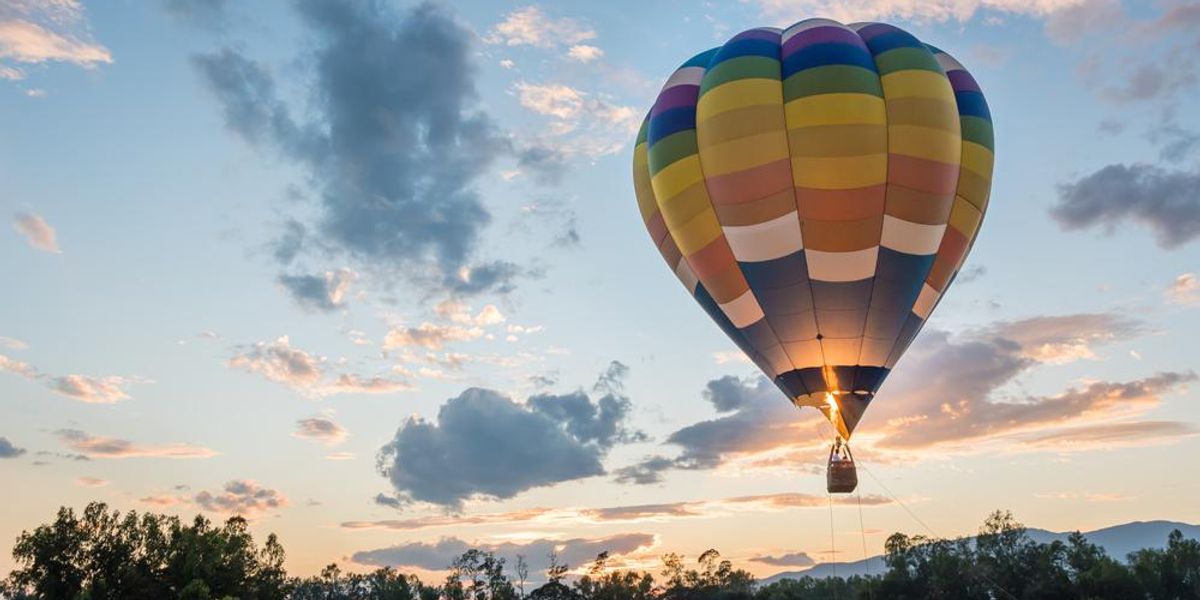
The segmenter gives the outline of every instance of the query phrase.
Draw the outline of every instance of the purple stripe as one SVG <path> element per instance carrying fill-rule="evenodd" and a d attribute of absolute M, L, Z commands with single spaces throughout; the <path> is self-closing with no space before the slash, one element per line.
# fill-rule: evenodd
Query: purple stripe
<path fill-rule="evenodd" d="M 826 43 L 845 43 L 866 49 L 865 43 L 854 31 L 834 26 L 824 26 L 806 30 L 792 37 L 783 45 L 782 56 L 786 57 L 803 48 L 817 44 Z"/>
<path fill-rule="evenodd" d="M 947 76 L 951 84 L 954 91 L 973 91 L 983 93 L 978 84 L 971 74 L 964 70 L 955 69 L 947 72 Z"/>
<path fill-rule="evenodd" d="M 667 110 L 684 106 L 693 106 L 697 104 L 699 92 L 699 86 L 693 85 L 679 85 L 671 88 L 662 93 L 657 99 L 650 113 L 651 118 Z"/>
<path fill-rule="evenodd" d="M 736 41 L 753 39 L 760 40 L 773 41 L 778 42 L 782 33 L 776 30 L 765 28 L 757 28 L 744 31 L 736 35 L 725 43 L 727 44 Z"/>
<path fill-rule="evenodd" d="M 902 31 L 895 27 L 882 23 L 872 23 L 858 30 L 858 34 L 862 39 L 867 41 L 879 35 L 895 31 Z"/>

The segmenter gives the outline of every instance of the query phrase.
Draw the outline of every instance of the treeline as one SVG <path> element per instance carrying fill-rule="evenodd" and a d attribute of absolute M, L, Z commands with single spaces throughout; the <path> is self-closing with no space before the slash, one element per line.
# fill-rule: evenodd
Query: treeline
<path fill-rule="evenodd" d="M 574 571 L 551 555 L 549 570 L 531 575 L 523 556 L 513 564 L 489 552 L 472 549 L 454 560 L 444 581 L 429 584 L 412 575 L 385 568 L 366 574 L 342 572 L 335 564 L 310 578 L 289 577 L 284 568 L 284 550 L 273 534 L 260 546 L 254 541 L 243 518 L 235 517 L 218 526 L 199 516 L 188 524 L 173 516 L 111 512 L 105 504 L 92 503 L 80 514 L 62 507 L 54 522 L 21 534 L 12 551 L 17 568 L 0 583 L 0 596 L 13 600 L 226 600 L 848 600 L 852 599 L 1079 600 L 1127 599 L 1200 600 L 1200 541 L 1184 539 L 1178 530 L 1171 533 L 1165 549 L 1141 549 L 1120 561 L 1075 532 L 1066 542 L 1036 543 L 1009 513 L 994 512 L 973 539 L 944 540 L 894 534 L 887 540 L 885 561 L 878 576 L 787 580 L 760 587 L 751 575 L 710 549 L 692 562 L 677 554 L 666 554 L 657 574 L 613 568 L 605 552 L 592 563 Z"/>

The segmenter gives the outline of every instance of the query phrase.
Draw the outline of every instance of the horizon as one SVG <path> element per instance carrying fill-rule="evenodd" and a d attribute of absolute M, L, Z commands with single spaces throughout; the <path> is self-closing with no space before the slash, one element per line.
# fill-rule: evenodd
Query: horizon
<path fill-rule="evenodd" d="M 0 574 L 11 571 L 13 540 L 65 507 L 101 500 L 116 510 L 249 519 L 256 538 L 276 532 L 288 549 L 287 570 L 307 576 L 334 562 L 356 572 L 389 565 L 429 578 L 454 551 L 476 546 L 539 557 L 555 547 L 575 569 L 604 549 L 618 568 L 645 568 L 670 551 L 694 557 L 712 547 L 757 577 L 881 554 L 888 533 L 969 536 L 992 510 L 1007 509 L 1029 527 L 1067 533 L 1153 520 L 1199 525 L 1200 463 L 1199 365 L 1192 342 L 1200 332 L 1200 122 L 1185 107 L 1199 80 L 1200 4 L 1179 0 L 939 0 L 927 3 L 751 0 L 733 3 L 368 2 L 306 0 L 251 6 L 219 0 L 163 0 L 142 4 L 24 0 L 0 9 L 0 185 L 4 192 L 0 264 L 13 283 L 0 300 L 0 472 L 8 492 L 0 523 Z M 664 81 L 686 60 L 746 30 L 818 17 L 891 22 L 957 58 L 981 85 L 995 123 L 996 159 L 988 215 L 953 286 L 872 402 L 853 435 L 859 492 L 829 498 L 823 471 L 834 429 L 817 410 L 794 407 L 688 296 L 645 232 L 630 172 L 638 129 Z"/>

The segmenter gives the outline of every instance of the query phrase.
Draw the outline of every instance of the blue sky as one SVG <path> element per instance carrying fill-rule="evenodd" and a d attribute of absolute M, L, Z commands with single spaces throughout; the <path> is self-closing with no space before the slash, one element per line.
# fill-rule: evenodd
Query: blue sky
<path fill-rule="evenodd" d="M 966 268 L 859 427 L 856 448 L 871 470 L 862 485 L 867 543 L 875 551 L 890 531 L 922 533 L 893 495 L 942 535 L 970 532 L 992 508 L 1012 508 L 1026 523 L 1051 529 L 1091 528 L 1136 519 L 1195 520 L 1198 437 L 1195 336 L 1200 335 L 1198 123 L 1186 104 L 1196 87 L 1200 5 L 1178 1 L 1030 0 L 660 2 L 235 3 L 210 0 L 99 3 L 23 0 L 0 10 L 0 198 L 8 226 L 0 237 L 0 266 L 9 282 L 0 302 L 0 477 L 9 489 L 0 523 L 0 572 L 17 533 L 49 518 L 55 507 L 102 499 L 121 509 L 251 514 L 256 531 L 281 533 L 292 568 L 306 573 L 335 560 L 358 569 L 386 563 L 424 572 L 465 543 L 539 556 L 556 544 L 575 563 L 607 547 L 628 566 L 647 565 L 666 550 L 695 554 L 713 546 L 763 576 L 779 569 L 768 557 L 802 552 L 812 560 L 856 559 L 861 527 L 851 506 L 835 506 L 838 554 L 831 554 L 820 467 L 829 435 L 814 411 L 798 412 L 765 385 L 665 268 L 640 223 L 629 175 L 633 135 L 662 82 L 681 61 L 748 28 L 817 16 L 894 22 L 959 58 L 985 89 L 996 126 L 997 160 L 990 210 Z M 639 477 L 632 467 L 657 457 L 676 466 Z"/>

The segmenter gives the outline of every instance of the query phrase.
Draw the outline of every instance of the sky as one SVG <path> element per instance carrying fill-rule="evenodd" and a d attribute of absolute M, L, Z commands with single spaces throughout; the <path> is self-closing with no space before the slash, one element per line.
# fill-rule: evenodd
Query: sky
<path fill-rule="evenodd" d="M 759 576 L 880 552 L 890 532 L 944 536 L 971 534 L 993 509 L 1009 509 L 1030 527 L 1088 530 L 1135 520 L 1200 521 L 1200 389 L 1194 341 L 1200 334 L 1200 125 L 1186 100 L 1197 91 L 1200 3 L 1103 0 L 742 0 L 738 2 L 290 1 L 286 2 L 15 0 L 0 8 L 0 264 L 6 283 L 0 302 L 0 574 L 12 568 L 11 545 L 20 532 L 52 519 L 57 507 L 104 501 L 116 509 L 223 518 L 244 513 L 258 536 L 279 533 L 294 573 L 311 574 L 333 561 L 359 571 L 387 565 L 433 577 L 467 546 L 526 556 L 537 571 L 552 549 L 575 569 L 606 549 L 619 567 L 652 568 L 666 551 L 694 557 L 711 547 Z M 795 408 L 743 358 L 668 271 L 641 224 L 629 171 L 636 130 L 666 77 L 686 59 L 751 27 L 786 25 L 812 16 L 893 22 L 960 59 L 987 95 L 996 129 L 996 166 L 989 212 L 962 274 L 873 402 L 853 437 L 861 482 L 858 495 L 829 499 L 822 485 L 831 429 L 815 410 Z"/>

